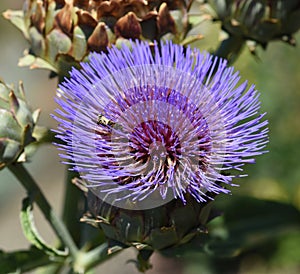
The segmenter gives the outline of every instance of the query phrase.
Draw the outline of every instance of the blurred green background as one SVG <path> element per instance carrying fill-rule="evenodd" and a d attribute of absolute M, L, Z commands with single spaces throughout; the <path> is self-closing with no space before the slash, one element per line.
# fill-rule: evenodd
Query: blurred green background
<path fill-rule="evenodd" d="M 292 204 L 300 210 L 300 167 L 299 163 L 300 155 L 300 32 L 295 37 L 299 46 L 294 48 L 278 41 L 270 44 L 266 51 L 258 50 L 260 61 L 256 59 L 245 49 L 234 65 L 236 69 L 240 71 L 242 79 L 254 84 L 261 93 L 262 112 L 267 112 L 270 132 L 270 142 L 267 148 L 270 152 L 257 158 L 257 163 L 246 167 L 245 171 L 249 177 L 234 181 L 242 186 L 231 189 L 234 196 L 244 195 Z M 273 240 L 265 246 L 261 246 L 234 260 L 210 260 L 206 257 L 191 253 L 184 269 L 185 274 L 239 273 L 243 274 L 254 273 L 287 274 L 300 273 L 300 231 L 293 231 Z M 8 83 L 13 83 L 17 85 L 19 80 L 23 80 L 27 97 L 33 108 L 42 108 L 42 113 L 40 122 L 50 127 L 55 127 L 55 123 L 49 116 L 55 107 L 53 100 L 57 81 L 48 79 L 49 72 L 43 71 L 31 71 L 26 68 L 17 68 L 18 59 L 27 45 L 22 36 L 11 24 L 0 18 L 0 76 Z M 5 170 L 0 172 L 0 213 L 1 217 L 0 232 L 0 249 L 11 250 L 28 247 L 28 245 L 22 233 L 18 218 L 22 198 L 25 197 L 25 192 L 11 174 Z M 63 174 L 64 168 L 59 162 L 56 149 L 49 145 L 40 149 L 34 157 L 28 167 L 41 186 L 56 211 L 60 210 L 63 194 Z M 206 37 L 198 43 L 199 49 L 208 50 L 214 49 L 218 43 L 218 25 L 211 26 L 203 24 L 199 29 Z M 42 235 L 50 242 L 54 236 L 37 211 L 37 224 Z M 2 12 L 9 8 L 18 9 L 22 6 L 22 1 L 0 1 L 0 11 Z M 133 267 L 128 269 L 121 273 L 136 273 Z M 110 273 L 120 273 L 116 267 L 111 269 Z M 224 269 L 220 270 L 215 264 L 224 264 Z M 230 200 L 230 196 L 217 198 Z M 169 273 L 165 269 L 163 273 Z M 156 271 L 150 273 L 160 273 Z"/>

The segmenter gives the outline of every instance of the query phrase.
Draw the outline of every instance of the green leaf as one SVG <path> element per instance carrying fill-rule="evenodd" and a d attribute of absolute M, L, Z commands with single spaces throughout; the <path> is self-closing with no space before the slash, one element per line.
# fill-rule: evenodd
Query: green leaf
<path fill-rule="evenodd" d="M 54 262 L 49 260 L 49 256 L 34 247 L 30 247 L 32 248 L 28 250 L 21 250 L 8 253 L 4 252 L 5 251 L 0 250 L 0 269 L 1 273 L 20 273 L 34 269 L 41 266 L 49 264 Z"/>
<path fill-rule="evenodd" d="M 300 213 L 294 206 L 287 204 L 273 201 L 261 200 L 253 198 L 236 196 L 234 197 L 227 197 L 227 199 L 220 199 L 216 204 L 224 213 L 223 219 L 225 224 L 210 227 L 212 236 L 205 246 L 205 250 L 209 253 L 216 256 L 226 257 L 235 256 L 245 251 L 262 245 L 279 237 L 300 229 Z M 223 230 L 223 235 L 219 232 Z M 214 234 L 214 230 L 218 232 Z"/>
<path fill-rule="evenodd" d="M 203 234 L 199 234 L 190 242 L 184 245 L 166 249 L 160 252 L 167 256 L 188 256 L 191 252 L 198 253 L 205 253 L 213 257 L 220 257 L 224 258 L 235 257 L 245 252 L 265 245 L 271 242 L 278 240 L 294 231 L 299 231 L 300 227 L 300 212 L 293 206 L 288 204 L 277 202 L 257 199 L 249 197 L 234 196 L 230 197 L 220 197 L 214 202 L 214 206 L 223 211 L 223 216 L 214 219 L 208 223 L 208 227 L 209 231 L 207 235 Z"/>
<path fill-rule="evenodd" d="M 66 250 L 64 251 L 58 250 L 55 248 L 51 247 L 45 243 L 43 239 L 39 235 L 34 223 L 32 211 L 33 207 L 32 202 L 30 198 L 25 198 L 23 201 L 22 212 L 21 210 L 20 218 L 23 231 L 28 241 L 34 245 L 37 248 L 44 251 L 46 254 L 50 256 L 58 259 L 62 257 L 66 257 L 68 255 L 68 251 Z"/>

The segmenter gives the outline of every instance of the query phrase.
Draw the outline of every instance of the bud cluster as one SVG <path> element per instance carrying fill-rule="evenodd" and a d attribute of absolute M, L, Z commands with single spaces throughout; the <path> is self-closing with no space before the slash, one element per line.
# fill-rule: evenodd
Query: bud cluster
<path fill-rule="evenodd" d="M 35 141 L 34 134 L 35 125 L 39 115 L 39 110 L 32 112 L 25 99 L 22 83 L 19 86 L 15 91 L 0 80 L 0 156 L 0 169 L 14 162 L 25 161 L 26 157 L 24 151 L 26 146 Z"/>
<path fill-rule="evenodd" d="M 265 0 L 244 0 L 240 1 L 232 0 L 208 0 L 204 2 L 205 9 L 212 17 L 214 21 L 221 21 L 222 29 L 231 36 L 241 37 L 242 39 L 246 40 L 250 50 L 255 53 L 256 44 L 258 44 L 265 48 L 269 42 L 280 39 L 289 44 L 295 46 L 295 40 L 292 35 L 300 29 L 300 22 L 299 18 L 300 14 L 300 2 L 297 0 L 292 0 L 288 1 L 280 0 L 269 1 Z"/>
<path fill-rule="evenodd" d="M 29 65 L 33 68 L 45 68 L 65 76 L 72 66 L 79 66 L 79 62 L 84 60 L 91 51 L 99 52 L 104 51 L 113 44 L 119 44 L 129 39 L 138 39 L 152 41 L 161 39 L 164 35 L 168 34 L 180 41 L 181 34 L 185 32 L 188 27 L 187 16 L 187 3 L 183 0 L 172 1 L 150 0 L 114 0 L 110 1 L 64 0 L 25 0 L 23 11 L 13 11 L 9 10 L 3 15 L 19 28 L 30 43 L 30 50 L 21 61 L 20 65 Z"/>

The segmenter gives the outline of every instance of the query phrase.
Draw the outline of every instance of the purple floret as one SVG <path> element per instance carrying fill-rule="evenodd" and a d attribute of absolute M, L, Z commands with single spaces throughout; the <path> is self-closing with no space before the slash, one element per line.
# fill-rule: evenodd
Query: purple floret
<path fill-rule="evenodd" d="M 207 53 L 203 54 L 196 49 L 187 48 L 168 42 L 151 46 L 143 42 L 130 42 L 130 47 L 124 45 L 121 49 L 114 47 L 110 48 L 107 54 L 92 53 L 88 63 L 82 63 L 83 70 L 72 69 L 70 78 L 60 85 L 57 94 L 56 101 L 60 107 L 54 117 L 59 123 L 56 136 L 65 143 L 57 145 L 63 153 L 64 163 L 72 165 L 93 192 L 106 201 L 122 207 L 143 209 L 157 206 L 177 197 L 186 203 L 185 195 L 192 195 L 198 202 L 205 202 L 216 194 L 229 192 L 225 185 L 232 185 L 232 179 L 239 175 L 230 175 L 230 170 L 242 171 L 243 164 L 254 162 L 254 157 L 263 153 L 268 139 L 267 122 L 259 111 L 260 107 L 259 94 L 252 85 L 249 89 L 246 82 L 238 86 L 239 74 L 226 64 L 225 60 L 218 59 Z"/>

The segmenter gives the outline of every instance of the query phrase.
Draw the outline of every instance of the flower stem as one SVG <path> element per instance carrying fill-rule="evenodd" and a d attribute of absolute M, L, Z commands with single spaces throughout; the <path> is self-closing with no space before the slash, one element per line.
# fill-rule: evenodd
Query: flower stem
<path fill-rule="evenodd" d="M 82 272 L 86 273 L 86 271 L 90 270 L 101 262 L 108 258 L 109 257 L 114 255 L 109 255 L 108 252 L 108 243 L 106 242 L 86 253 L 80 253 L 75 263 L 74 264 L 74 270 L 78 272 Z"/>
<path fill-rule="evenodd" d="M 35 181 L 24 166 L 20 163 L 16 163 L 8 166 L 10 170 L 14 175 L 21 183 L 27 191 L 29 196 L 31 196 L 41 210 L 46 219 L 56 233 L 62 243 L 68 248 L 73 259 L 75 259 L 78 253 L 78 249 L 69 233 L 61 219 L 57 216 L 51 207 L 49 203 L 39 187 Z"/>
<path fill-rule="evenodd" d="M 78 174 L 72 171 L 68 170 L 66 171 L 65 184 L 64 204 L 63 213 L 63 220 L 66 226 L 73 238 L 78 247 L 81 243 L 82 233 L 83 227 L 87 224 L 84 224 L 79 221 L 83 214 L 85 210 L 85 200 L 84 193 L 77 187 L 71 182 L 74 177 L 78 177 Z"/>

